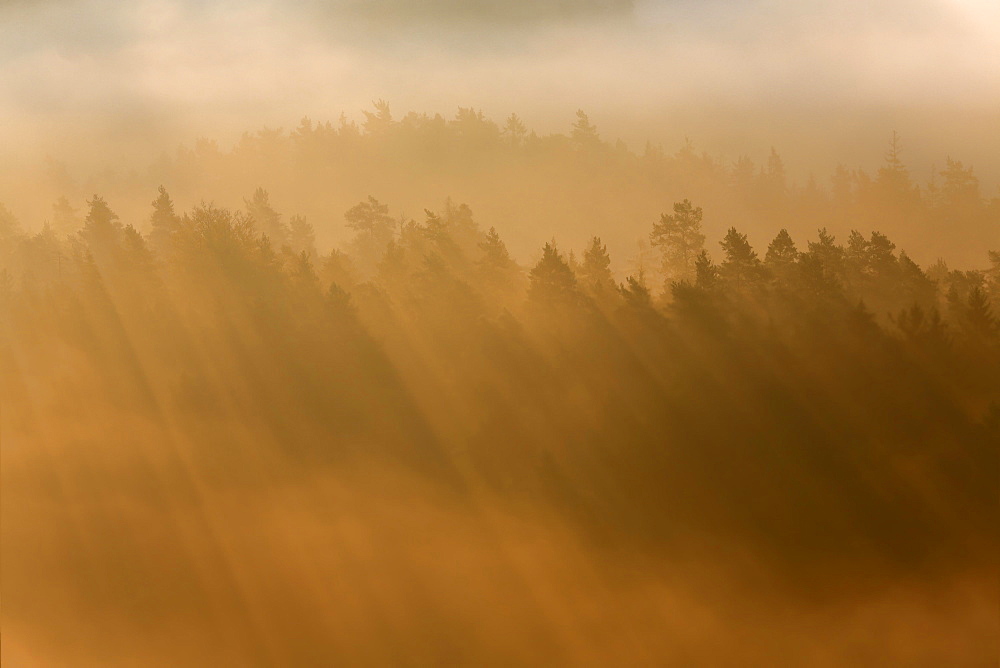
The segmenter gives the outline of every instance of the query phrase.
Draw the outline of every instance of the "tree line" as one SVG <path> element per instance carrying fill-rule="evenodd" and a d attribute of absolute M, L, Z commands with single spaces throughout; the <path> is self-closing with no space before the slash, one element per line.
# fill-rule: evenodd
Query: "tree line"
<path fill-rule="evenodd" d="M 568 517 L 596 536 L 613 536 L 660 549 L 682 532 L 733 537 L 797 568 L 863 555 L 897 564 L 953 566 L 985 558 L 994 537 L 1000 427 L 1000 252 L 984 252 L 984 269 L 952 270 L 942 261 L 922 268 L 878 230 L 840 240 L 821 227 L 812 239 L 796 241 L 785 228 L 758 249 L 734 226 L 714 245 L 707 242 L 701 207 L 685 198 L 648 223 L 649 248 L 657 254 L 620 282 L 600 236 L 577 251 L 547 241 L 528 267 L 516 262 L 496 228 L 481 229 L 469 206 L 450 201 L 416 219 L 391 214 L 389 206 L 370 196 L 342 214 L 351 238 L 344 248 L 321 253 L 309 220 L 279 213 L 262 187 L 253 191 L 238 210 L 203 203 L 181 213 L 163 186 L 149 209 L 146 234 L 120 219 L 106 199 L 94 195 L 79 229 L 26 234 L 6 208 L 0 211 L 0 310 L 5 393 L 22 433 L 41 433 L 55 425 L 144 423 L 153 433 L 178 433 L 196 445 L 196 464 L 225 479 L 254 453 L 265 452 L 301 466 L 348 466 L 362 460 L 403 467 L 456 492 L 484 488 L 508 501 L 540 504 Z"/>
<path fill-rule="evenodd" d="M 851 229 L 880 230 L 926 264 L 942 256 L 963 269 L 981 264 L 983 247 L 995 247 L 1000 223 L 1000 199 L 995 184 L 981 183 L 972 166 L 946 155 L 933 165 L 907 165 L 904 143 L 894 132 L 883 155 L 876 146 L 870 170 L 839 165 L 831 172 L 798 176 L 775 147 L 763 156 L 712 154 L 687 141 L 674 151 L 652 143 L 633 148 L 602 135 L 588 115 L 580 110 L 566 132 L 544 134 L 533 131 L 515 113 L 499 123 L 473 108 L 460 108 L 453 117 L 412 112 L 397 116 L 379 100 L 359 124 L 342 116 L 338 122 L 319 122 L 306 118 L 293 128 L 247 132 L 229 148 L 207 138 L 163 154 L 147 165 L 117 164 L 80 180 L 67 166 L 53 160 L 21 188 L 11 187 L 7 203 L 36 231 L 46 219 L 58 233 L 77 230 L 87 212 L 81 203 L 95 191 L 104 194 L 120 213 L 144 229 L 149 183 L 163 183 L 186 208 L 204 199 L 235 209 L 259 184 L 266 183 L 273 201 L 290 206 L 313 222 L 320 246 L 342 245 L 348 238 L 340 216 L 353 204 L 373 191 L 407 216 L 419 218 L 423 207 L 451 196 L 473 205 L 480 220 L 504 229 L 506 244 L 521 258 L 534 251 L 539 228 L 578 248 L 591 236 L 600 235 L 621 265 L 638 265 L 648 248 L 647 227 L 667 202 L 688 198 L 704 208 L 711 221 L 724 221 L 761 240 L 784 228 L 801 240 L 824 226 L 844 242 Z M 45 210 L 56 199 L 55 210 Z"/>

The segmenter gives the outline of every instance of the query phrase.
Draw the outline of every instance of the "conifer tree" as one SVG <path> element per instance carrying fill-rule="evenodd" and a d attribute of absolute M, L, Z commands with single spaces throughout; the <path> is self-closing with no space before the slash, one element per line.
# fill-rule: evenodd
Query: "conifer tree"
<path fill-rule="evenodd" d="M 292 251 L 297 254 L 305 253 L 310 258 L 316 258 L 318 254 L 315 244 L 315 232 L 313 226 L 308 222 L 304 216 L 298 215 L 294 215 L 289 220 L 288 229 L 289 233 L 288 240 L 289 245 Z"/>
<path fill-rule="evenodd" d="M 630 275 L 627 278 L 625 283 L 619 286 L 619 291 L 625 302 L 628 307 L 639 310 L 647 310 L 652 309 L 652 296 L 642 277 L 637 277 Z"/>
<path fill-rule="evenodd" d="M 388 206 L 382 204 L 370 195 L 367 200 L 354 206 L 344 214 L 347 226 L 355 232 L 352 246 L 359 268 L 369 274 L 374 271 L 389 242 L 393 240 L 395 221 L 388 213 Z"/>
<path fill-rule="evenodd" d="M 703 214 L 701 207 L 694 207 L 690 201 L 686 199 L 673 205 L 673 214 L 661 214 L 660 221 L 654 224 L 650 237 L 651 244 L 660 249 L 664 277 L 666 281 L 690 279 L 694 272 L 694 262 L 704 247 L 705 235 L 700 231 Z"/>
<path fill-rule="evenodd" d="M 374 111 L 363 110 L 365 120 L 363 125 L 366 135 L 379 137 L 385 135 L 393 125 L 393 120 L 389 105 L 385 100 L 381 99 L 372 102 Z"/>
<path fill-rule="evenodd" d="M 517 264 L 512 260 L 506 247 L 495 228 L 491 227 L 478 244 L 480 252 L 475 264 L 484 292 L 489 295 L 496 297 L 502 306 L 514 305 L 512 300 L 523 298 L 523 276 Z"/>
<path fill-rule="evenodd" d="M 720 244 L 725 254 L 725 258 L 720 267 L 720 274 L 738 290 L 746 289 L 760 279 L 763 274 L 761 261 L 749 243 L 746 234 L 741 234 L 734 228 L 730 228 Z"/>
<path fill-rule="evenodd" d="M 799 254 L 794 242 L 786 229 L 781 229 L 774 239 L 769 245 L 766 253 L 764 262 L 767 267 L 775 271 L 787 271 L 797 261 Z"/>
<path fill-rule="evenodd" d="M 151 227 L 150 236 L 150 244 L 156 252 L 164 252 L 179 230 L 181 221 L 179 217 L 175 212 L 173 202 L 162 184 L 158 189 L 158 197 L 152 202 L 153 212 L 150 218 Z"/>
<path fill-rule="evenodd" d="M 971 167 L 964 168 L 962 162 L 954 160 L 949 156 L 946 160 L 946 167 L 941 173 L 943 180 L 939 195 L 942 206 L 950 210 L 958 209 L 957 213 L 963 213 L 967 214 L 968 210 L 980 204 L 980 184 Z"/>
<path fill-rule="evenodd" d="M 602 243 L 601 238 L 596 236 L 592 238 L 590 246 L 585 250 L 583 260 L 580 267 L 579 276 L 582 285 L 588 290 L 595 293 L 608 293 L 614 286 L 614 280 L 610 268 L 611 261 L 607 251 L 607 247 Z"/>
<path fill-rule="evenodd" d="M 845 250 L 842 246 L 837 244 L 834 236 L 828 233 L 825 227 L 818 231 L 818 240 L 807 242 L 808 254 L 815 259 L 825 275 L 832 281 L 837 281 L 843 276 L 844 266 Z"/>
<path fill-rule="evenodd" d="M 583 149 L 592 149 L 600 146 L 600 141 L 596 126 L 590 122 L 588 115 L 581 109 L 576 111 L 576 120 L 573 126 L 571 134 L 572 140 L 577 147 Z"/>
<path fill-rule="evenodd" d="M 517 114 L 512 113 L 506 120 L 502 132 L 510 146 L 517 148 L 522 144 L 527 132 L 527 130 L 524 124 Z"/>
<path fill-rule="evenodd" d="M 897 263 L 898 269 L 898 286 L 900 294 L 900 301 L 913 303 L 926 308 L 932 308 L 936 300 L 937 286 L 918 265 L 904 252 L 900 252 Z"/>
<path fill-rule="evenodd" d="M 877 171 L 875 184 L 882 194 L 887 203 L 897 205 L 910 203 L 913 199 L 914 191 L 910 178 L 909 172 L 901 158 L 902 150 L 899 136 L 897 132 L 893 131 L 889 147 L 885 154 L 885 161 L 883 166 Z"/>
<path fill-rule="evenodd" d="M 719 276 L 719 272 L 718 268 L 712 261 L 707 251 L 703 249 L 695 261 L 695 284 L 698 288 L 709 290 L 715 287 Z"/>
<path fill-rule="evenodd" d="M 997 335 L 998 321 L 992 310 L 991 305 L 984 291 L 980 286 L 976 285 L 970 290 L 964 313 L 964 324 L 973 338 L 980 341 L 990 341 Z"/>
<path fill-rule="evenodd" d="M 513 263 L 509 255 L 507 248 L 494 227 L 491 227 L 485 236 L 485 238 L 478 246 L 484 252 L 479 264 L 485 267 L 498 270 L 505 270 L 511 267 Z"/>
<path fill-rule="evenodd" d="M 543 256 L 530 271 L 529 298 L 536 303 L 555 303 L 566 304 L 575 302 L 578 296 L 576 278 L 569 266 L 557 249 L 554 243 L 546 243 L 543 249 Z"/>
<path fill-rule="evenodd" d="M 273 248 L 279 249 L 288 242 L 288 227 L 281 221 L 281 217 L 271 205 L 268 192 L 259 186 L 250 200 L 245 200 L 247 211 L 254 223 L 258 232 L 267 236 Z"/>
<path fill-rule="evenodd" d="M 88 201 L 89 211 L 80 234 L 88 243 L 92 249 L 105 249 L 111 244 L 117 241 L 123 228 L 118 216 L 110 209 L 106 201 L 97 194 L 92 199 Z"/>
<path fill-rule="evenodd" d="M 386 243 L 391 239 L 394 222 L 393 218 L 388 215 L 388 206 L 382 204 L 373 197 L 369 196 L 367 200 L 354 206 L 345 213 L 348 227 L 356 232 L 359 237 L 374 243 Z"/>

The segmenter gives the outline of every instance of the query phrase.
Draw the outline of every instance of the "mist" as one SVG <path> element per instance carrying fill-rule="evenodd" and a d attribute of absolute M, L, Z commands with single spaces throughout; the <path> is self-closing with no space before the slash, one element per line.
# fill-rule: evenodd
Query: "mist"
<path fill-rule="evenodd" d="M 687 137 L 712 154 L 760 156 L 776 146 L 796 175 L 825 172 L 838 163 L 870 168 L 881 158 L 873 148 L 896 130 L 909 140 L 912 167 L 923 175 L 950 153 L 977 167 L 991 194 L 1000 181 L 991 158 L 998 153 L 1000 18 L 993 2 L 927 0 L 894 3 L 842 2 L 639 2 L 585 0 L 554 2 L 308 2 L 302 3 L 141 1 L 127 6 L 96 0 L 8 2 L 0 9 L 4 66 L 0 79 L 5 151 L 22 166 L 47 153 L 92 169 L 142 167 L 148 156 L 203 135 L 229 144 L 250 127 L 293 127 L 302 116 L 335 120 L 342 112 L 357 121 L 373 99 L 386 98 L 395 108 L 446 114 L 471 105 L 498 119 L 515 111 L 540 133 L 564 131 L 577 107 L 587 110 L 610 140 L 621 139 L 638 149 L 648 141 L 676 147 Z"/>
<path fill-rule="evenodd" d="M 14 0 L 0 4 L 0 596 L 1 662 L 10 666 L 615 665 L 991 665 L 997 661 L 1000 597 L 996 575 L 1000 485 L 1000 12 L 991 1 L 908 1 L 383 0 L 281 3 L 269 0 Z"/>

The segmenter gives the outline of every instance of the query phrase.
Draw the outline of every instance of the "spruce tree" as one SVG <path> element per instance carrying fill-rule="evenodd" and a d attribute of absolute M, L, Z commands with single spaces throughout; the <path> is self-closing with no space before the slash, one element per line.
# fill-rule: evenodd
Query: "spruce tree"
<path fill-rule="evenodd" d="M 153 212 L 150 218 L 151 229 L 150 234 L 150 243 L 153 249 L 158 252 L 163 252 L 174 238 L 180 228 L 180 219 L 175 212 L 173 203 L 164 186 L 160 185 L 158 189 L 158 197 L 152 202 Z"/>
<path fill-rule="evenodd" d="M 595 294 L 602 294 L 609 293 L 614 287 L 614 280 L 610 268 L 611 261 L 607 251 L 607 247 L 602 243 L 601 238 L 596 236 L 592 238 L 590 246 L 585 250 L 579 276 L 583 287 Z"/>

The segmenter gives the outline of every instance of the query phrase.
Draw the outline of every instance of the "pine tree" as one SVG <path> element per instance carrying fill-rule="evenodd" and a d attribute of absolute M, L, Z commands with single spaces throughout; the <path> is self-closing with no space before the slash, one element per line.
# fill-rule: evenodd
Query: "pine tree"
<path fill-rule="evenodd" d="M 824 273 L 832 280 L 838 281 L 843 274 L 845 254 L 845 249 L 836 243 L 835 237 L 827 232 L 826 227 L 818 230 L 818 240 L 814 242 L 808 242 L 808 254 L 814 258 L 822 268 Z"/>
<path fill-rule="evenodd" d="M 393 120 L 389 105 L 385 100 L 380 99 L 373 102 L 374 111 L 363 110 L 365 120 L 363 126 L 366 134 L 373 136 L 381 136 L 387 133 L 393 124 Z"/>
<path fill-rule="evenodd" d="M 530 271 L 529 299 L 537 303 L 556 303 L 565 304 L 574 303 L 578 297 L 576 277 L 553 243 L 546 243 L 543 249 L 543 256 Z"/>
<path fill-rule="evenodd" d="M 868 266 L 868 242 L 862 234 L 856 230 L 851 230 L 848 237 L 848 241 L 845 253 L 845 258 L 849 267 L 857 273 L 866 273 Z"/>
<path fill-rule="evenodd" d="M 609 293 L 614 287 L 614 279 L 610 269 L 611 261 L 607 251 L 607 247 L 602 243 L 601 238 L 596 236 L 592 238 L 590 246 L 585 250 L 583 261 L 581 265 L 579 275 L 582 285 L 589 291 L 602 294 Z"/>
<path fill-rule="evenodd" d="M 579 110 L 575 113 L 577 119 L 573 126 L 571 134 L 572 140 L 577 147 L 583 149 L 591 149 L 600 146 L 600 141 L 596 127 L 591 123 L 587 114 L 583 110 Z"/>
<path fill-rule="evenodd" d="M 288 227 L 281 221 L 281 217 L 270 204 L 268 192 L 261 187 L 258 187 L 250 200 L 244 200 L 248 212 L 255 224 L 258 231 L 268 237 L 273 247 L 279 249 L 288 243 Z"/>
<path fill-rule="evenodd" d="M 897 246 L 886 236 L 876 231 L 872 231 L 867 247 L 867 265 L 870 272 L 878 276 L 893 277 L 898 266 L 898 262 L 893 252 Z"/>
<path fill-rule="evenodd" d="M 636 277 L 631 275 L 626 278 L 626 282 L 619 286 L 619 291 L 624 300 L 625 304 L 632 309 L 641 310 L 652 310 L 652 296 L 642 277 Z"/>
<path fill-rule="evenodd" d="M 905 252 L 901 252 L 898 259 L 898 287 L 901 301 L 913 303 L 930 309 L 935 304 L 937 293 L 937 286 L 927 275 Z"/>
<path fill-rule="evenodd" d="M 353 230 L 359 235 L 370 240 L 390 239 L 394 221 L 388 214 L 388 206 L 380 203 L 373 197 L 369 196 L 367 201 L 357 204 L 345 213 L 348 227 Z"/>
<path fill-rule="evenodd" d="M 313 226 L 308 222 L 304 216 L 298 215 L 294 215 L 289 220 L 288 226 L 289 230 L 288 242 L 292 251 L 297 254 L 305 253 L 308 258 L 316 258 L 318 254 L 315 244 L 315 232 Z"/>
<path fill-rule="evenodd" d="M 501 134 L 501 132 L 496 123 L 486 117 L 481 110 L 459 107 L 456 117 L 450 124 L 453 128 L 462 146 L 468 149 L 483 150 L 488 150 L 494 147 Z"/>
<path fill-rule="evenodd" d="M 152 202 L 153 212 L 150 218 L 151 227 L 150 236 L 150 244 L 156 252 L 163 252 L 168 246 L 180 228 L 180 219 L 175 212 L 173 203 L 165 188 L 161 185 L 158 190 L 158 197 Z"/>
<path fill-rule="evenodd" d="M 88 201 L 89 211 L 80 234 L 88 243 L 92 249 L 104 249 L 117 241 L 123 229 L 122 225 L 117 215 L 109 207 L 106 201 L 97 194 L 92 199 Z"/>
<path fill-rule="evenodd" d="M 483 256 L 480 262 L 482 265 L 503 270 L 508 268 L 513 264 L 508 252 L 507 248 L 494 227 L 491 227 L 487 233 L 483 242 L 479 243 L 479 247 L 483 252 Z"/>
<path fill-rule="evenodd" d="M 972 336 L 978 340 L 991 340 L 996 336 L 998 329 L 998 321 L 992 310 L 991 305 L 983 289 L 977 285 L 970 290 L 964 313 L 964 324 Z"/>
<path fill-rule="evenodd" d="M 522 121 L 516 114 L 512 113 L 506 120 L 502 133 L 512 147 L 519 147 L 522 143 L 527 133 L 527 129 Z"/>
<path fill-rule="evenodd" d="M 784 288 L 790 287 L 798 278 L 796 271 L 800 254 L 797 249 L 794 242 L 786 229 L 781 229 L 769 245 L 765 255 L 764 266 L 772 276 L 776 284 Z"/>
<path fill-rule="evenodd" d="M 887 195 L 903 198 L 911 192 L 912 186 L 908 170 L 901 158 L 902 150 L 899 136 L 897 132 L 893 131 L 889 147 L 885 154 L 885 163 L 878 171 L 876 177 L 876 183 Z"/>
<path fill-rule="evenodd" d="M 393 240 L 395 221 L 388 213 L 388 206 L 382 204 L 370 195 L 367 200 L 359 203 L 345 212 L 346 225 L 356 233 L 352 245 L 358 266 L 366 275 L 375 271 L 388 243 Z"/>
<path fill-rule="evenodd" d="M 774 270 L 786 270 L 797 261 L 799 254 L 794 242 L 786 229 L 781 229 L 774 239 L 769 245 L 765 257 L 764 263 L 770 268 Z"/>
<path fill-rule="evenodd" d="M 980 203 L 980 184 L 971 167 L 965 168 L 961 162 L 952 160 L 949 156 L 946 160 L 946 168 L 940 173 L 944 180 L 940 190 L 940 199 L 943 206 L 950 208 L 958 208 L 964 210 L 976 206 Z"/>
<path fill-rule="evenodd" d="M 716 286 L 719 276 L 719 270 L 712 261 L 707 251 L 703 249 L 696 259 L 695 264 L 695 286 L 705 290 L 710 290 Z"/>
<path fill-rule="evenodd" d="M 704 247 L 705 235 L 700 231 L 703 215 L 701 207 L 694 207 L 690 201 L 686 199 L 673 205 L 674 214 L 662 214 L 659 222 L 654 224 L 650 237 L 651 244 L 660 249 L 663 274 L 666 281 L 691 279 L 694 272 L 694 262 Z"/>
<path fill-rule="evenodd" d="M 493 296 L 504 306 L 512 305 L 511 301 L 516 293 L 519 299 L 523 297 L 523 276 L 517 264 L 512 260 L 506 247 L 495 228 L 491 227 L 477 246 L 481 252 L 475 263 L 481 280 L 481 284 L 485 292 Z"/>
<path fill-rule="evenodd" d="M 725 237 L 720 243 L 725 255 L 725 259 L 720 267 L 720 274 L 738 290 L 745 289 L 757 282 L 763 275 L 762 264 L 756 253 L 748 242 L 747 235 L 739 233 L 735 228 L 730 228 Z"/>
<path fill-rule="evenodd" d="M 868 192 L 876 197 L 875 203 L 880 206 L 879 222 L 887 220 L 899 224 L 906 220 L 908 214 L 919 202 L 920 191 L 912 182 L 909 172 L 901 158 L 902 152 L 898 134 L 893 132 L 889 148 L 886 153 L 884 165 L 877 171 L 873 186 Z"/>

